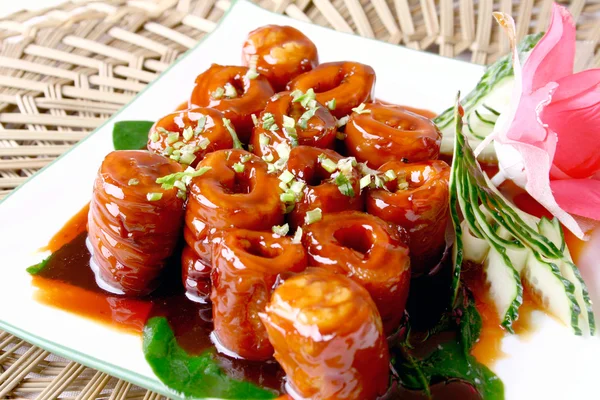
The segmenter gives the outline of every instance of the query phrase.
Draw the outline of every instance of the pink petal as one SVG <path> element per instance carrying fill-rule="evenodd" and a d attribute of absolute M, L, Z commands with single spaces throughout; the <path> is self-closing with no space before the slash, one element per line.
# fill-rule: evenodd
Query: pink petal
<path fill-rule="evenodd" d="M 550 179 L 549 177 L 551 162 L 548 152 L 535 146 L 523 143 L 512 142 L 512 144 L 515 148 L 522 155 L 527 181 L 525 188 L 530 195 L 550 212 L 559 219 L 561 223 L 577 236 L 581 239 L 586 238 L 586 230 L 590 227 L 579 224 L 581 223 L 561 207 L 555 199 L 550 186 Z"/>
<path fill-rule="evenodd" d="M 542 121 L 548 125 L 550 129 L 558 134 L 558 144 L 553 163 L 561 172 L 573 178 L 587 178 L 600 170 L 600 69 L 587 71 L 564 78 L 559 81 L 559 86 L 553 97 L 552 103 L 545 108 L 541 116 Z M 553 170 L 552 177 L 559 177 Z"/>
<path fill-rule="evenodd" d="M 559 79 L 572 74 L 573 70 L 575 51 L 575 36 L 576 32 L 572 17 L 566 8 L 553 2 L 552 20 L 546 33 L 534 48 L 528 58 L 523 67 L 523 90 L 526 94 L 532 92 L 544 86 L 549 82 L 557 82 Z"/>
<path fill-rule="evenodd" d="M 600 180 L 586 179 L 572 179 L 568 180 L 555 180 L 550 183 L 555 200 L 562 209 L 570 213 L 596 220 L 600 220 Z"/>

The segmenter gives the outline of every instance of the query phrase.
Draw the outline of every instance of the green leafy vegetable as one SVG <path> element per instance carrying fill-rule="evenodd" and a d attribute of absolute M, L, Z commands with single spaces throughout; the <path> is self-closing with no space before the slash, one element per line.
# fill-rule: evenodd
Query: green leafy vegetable
<path fill-rule="evenodd" d="M 52 256 L 52 254 L 46 258 L 39 263 L 31 266 L 26 269 L 27 272 L 32 275 L 36 275 L 42 271 L 46 266 L 50 260 Z"/>
<path fill-rule="evenodd" d="M 459 379 L 468 382 L 477 390 L 484 400 L 499 400 L 504 398 L 504 386 L 500 379 L 484 365 L 480 364 L 470 352 L 474 344 L 479 338 L 482 322 L 473 300 L 465 295 L 461 305 L 454 313 L 452 318 L 442 318 L 439 324 L 434 328 L 434 332 L 451 331 L 458 331 L 457 340 L 453 340 L 441 342 L 428 354 L 420 358 L 414 355 L 413 347 L 418 343 L 410 343 L 410 336 L 399 346 L 391 349 L 395 356 L 391 362 L 402 385 L 412 390 L 422 390 L 430 397 L 429 386 L 437 382 L 453 379 Z"/>
<path fill-rule="evenodd" d="M 198 356 L 190 356 L 179 346 L 166 318 L 162 317 L 155 317 L 148 320 L 143 333 L 143 351 L 147 361 L 158 378 L 170 388 L 189 398 L 205 398 L 209 397 L 227 399 L 269 399 L 277 397 L 274 392 L 257 387 L 250 383 L 233 379 L 226 375 L 216 363 L 213 352 L 208 351 Z"/>
<path fill-rule="evenodd" d="M 120 121 L 115 123 L 113 129 L 113 145 L 116 150 L 139 150 L 145 148 L 148 140 L 148 133 L 154 122 L 150 121 Z"/>

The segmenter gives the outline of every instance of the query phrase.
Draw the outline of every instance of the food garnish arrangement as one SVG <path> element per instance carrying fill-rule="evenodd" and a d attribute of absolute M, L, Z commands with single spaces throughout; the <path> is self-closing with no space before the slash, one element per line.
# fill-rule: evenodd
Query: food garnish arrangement
<path fill-rule="evenodd" d="M 503 383 L 487 366 L 500 356 L 500 338 L 528 329 L 528 314 L 536 308 L 552 316 L 578 336 L 596 334 L 590 295 L 566 245 L 584 238 L 599 220 L 600 162 L 596 147 L 582 148 L 580 142 L 600 135 L 598 69 L 573 74 L 575 31 L 569 11 L 555 4 L 548 32 L 516 42 L 514 24 L 509 15 L 494 14 L 510 39 L 513 52 L 490 66 L 475 89 L 441 115 L 374 98 L 376 84 L 376 71 L 368 65 L 350 61 L 320 63 L 316 45 L 301 32 L 289 26 L 268 25 L 250 32 L 241 50 L 241 66 L 214 65 L 198 75 L 188 99 L 178 109 L 156 121 L 123 121 L 113 124 L 114 151 L 107 155 L 99 168 L 89 205 L 77 214 L 50 243 L 51 257 L 28 269 L 39 300 L 142 336 L 145 358 L 159 379 L 177 395 L 190 398 L 391 399 L 504 399 Z M 593 199 L 572 194 L 584 189 Z"/>

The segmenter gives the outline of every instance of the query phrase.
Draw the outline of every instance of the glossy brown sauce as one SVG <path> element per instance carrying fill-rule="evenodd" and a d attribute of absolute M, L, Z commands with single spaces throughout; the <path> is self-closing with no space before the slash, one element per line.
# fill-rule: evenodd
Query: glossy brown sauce
<path fill-rule="evenodd" d="M 33 285 L 38 289 L 34 296 L 40 302 L 81 315 L 130 333 L 141 334 L 146 321 L 153 316 L 166 316 L 180 345 L 190 354 L 197 354 L 214 347 L 209 337 L 212 327 L 212 312 L 209 306 L 192 302 L 185 297 L 179 274 L 171 270 L 180 269 L 179 260 L 173 261 L 167 270 L 160 288 L 151 295 L 143 298 L 133 299 L 107 293 L 98 287 L 89 265 L 90 255 L 85 243 L 88 208 L 87 204 L 52 238 L 45 250 L 53 251 L 53 256 L 39 274 L 32 277 Z M 489 366 L 504 356 L 501 347 L 501 342 L 506 333 L 492 304 L 487 297 L 487 288 L 479 267 L 465 264 L 463 277 L 470 290 L 474 293 L 478 310 L 482 318 L 482 333 L 472 352 L 479 361 Z M 411 285 L 411 295 L 407 308 L 411 316 L 411 323 L 418 328 L 431 326 L 444 310 L 448 281 L 447 270 L 421 280 L 415 278 Z M 218 353 L 217 360 L 230 376 L 251 381 L 259 385 L 283 391 L 283 372 L 277 363 L 256 363 L 234 359 Z M 450 381 L 435 384 L 431 387 L 433 398 L 446 399 L 472 399 L 480 397 L 469 384 L 459 381 Z M 501 185 L 502 192 L 526 212 L 539 216 L 545 215 L 547 211 L 511 182 Z M 514 325 L 515 332 L 521 336 L 532 332 L 531 316 L 533 311 L 540 309 L 529 292 L 525 289 L 523 305 L 520 309 L 519 319 Z M 396 387 L 391 398 L 423 399 L 424 393 Z M 566 240 L 576 262 L 583 243 L 566 231 Z M 494 167 L 488 167 L 489 173 L 495 173 Z"/>
<path fill-rule="evenodd" d="M 168 267 L 163 281 L 159 289 L 148 296 L 134 299 L 108 293 L 98 287 L 93 273 L 89 266 L 90 254 L 85 243 L 87 236 L 85 229 L 88 205 L 62 228 L 50 242 L 54 247 L 61 239 L 75 235 L 75 239 L 65 244 L 54 252 L 43 270 L 32 278 L 32 283 L 38 289 L 35 293 L 36 301 L 78 314 L 123 331 L 141 335 L 145 324 L 148 319 L 155 316 L 163 316 L 167 318 L 180 346 L 190 354 L 196 355 L 214 347 L 209 336 L 212 331 L 212 312 L 210 307 L 190 301 L 185 295 L 179 274 L 173 273 L 173 269 L 180 270 L 179 260 L 173 260 Z M 256 363 L 232 358 L 217 353 L 216 360 L 229 375 L 238 379 L 250 381 L 264 387 L 282 390 L 284 373 L 276 362 Z"/>

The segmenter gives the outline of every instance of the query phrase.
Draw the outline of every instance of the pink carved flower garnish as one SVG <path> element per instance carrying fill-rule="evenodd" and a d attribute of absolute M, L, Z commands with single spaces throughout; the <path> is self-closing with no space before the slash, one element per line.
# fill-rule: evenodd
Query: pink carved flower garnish
<path fill-rule="evenodd" d="M 553 7 L 552 20 L 547 32 L 535 47 L 521 68 L 516 47 L 514 22 L 510 16 L 500 13 L 493 14 L 509 35 L 513 52 L 513 61 L 515 80 L 511 102 L 511 109 L 501 115 L 492 134 L 477 149 L 481 149 L 493 138 L 502 175 L 513 180 L 556 217 L 579 238 L 586 239 L 586 233 L 597 225 L 600 220 L 600 69 L 593 69 L 573 74 L 575 51 L 576 32 L 571 14 L 563 7 L 555 3 Z"/>

